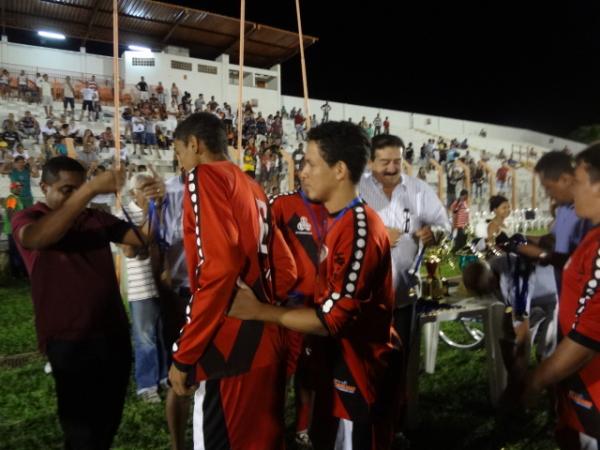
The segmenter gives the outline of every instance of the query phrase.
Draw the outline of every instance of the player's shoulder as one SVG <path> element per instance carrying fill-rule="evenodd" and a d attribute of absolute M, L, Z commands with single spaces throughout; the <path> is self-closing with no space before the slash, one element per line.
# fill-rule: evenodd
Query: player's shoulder
<path fill-rule="evenodd" d="M 299 190 L 292 190 L 294 191 L 289 191 L 282 193 L 269 195 L 268 198 L 269 203 L 271 206 L 284 204 L 284 203 L 301 198 Z"/>

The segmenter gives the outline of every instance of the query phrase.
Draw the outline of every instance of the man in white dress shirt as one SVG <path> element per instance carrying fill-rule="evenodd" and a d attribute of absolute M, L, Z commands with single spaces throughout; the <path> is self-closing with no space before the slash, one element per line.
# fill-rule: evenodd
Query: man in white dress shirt
<path fill-rule="evenodd" d="M 394 286 L 396 290 L 396 307 L 394 313 L 394 325 L 402 340 L 405 366 L 408 359 L 409 340 L 414 319 L 414 301 L 408 297 L 410 286 L 408 272 L 417 257 L 420 240 L 425 246 L 433 242 L 432 226 L 442 228 L 449 233 L 451 228 L 446 209 L 432 188 L 420 179 L 401 173 L 404 144 L 398 136 L 382 134 L 372 138 L 371 155 L 368 170 L 363 175 L 358 188 L 362 197 L 379 214 L 387 229 L 390 238 Z"/>

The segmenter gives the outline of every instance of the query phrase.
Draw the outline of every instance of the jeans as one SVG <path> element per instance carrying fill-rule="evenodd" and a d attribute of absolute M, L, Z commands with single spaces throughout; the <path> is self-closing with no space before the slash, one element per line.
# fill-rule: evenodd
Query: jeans
<path fill-rule="evenodd" d="M 166 353 L 162 336 L 162 323 L 160 317 L 160 307 L 158 298 L 144 299 L 129 302 L 133 326 L 133 330 L 135 362 L 135 377 L 138 394 L 148 390 L 157 388 L 159 382 L 167 377 Z"/>

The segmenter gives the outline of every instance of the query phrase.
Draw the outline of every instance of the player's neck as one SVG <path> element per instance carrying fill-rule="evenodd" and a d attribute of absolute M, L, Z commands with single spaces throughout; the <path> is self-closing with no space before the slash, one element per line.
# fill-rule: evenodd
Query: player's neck
<path fill-rule="evenodd" d="M 354 184 L 349 183 L 342 185 L 332 193 L 329 200 L 325 201 L 324 204 L 325 207 L 329 213 L 334 213 L 342 210 L 343 209 L 358 196 L 357 188 Z"/>
<path fill-rule="evenodd" d="M 225 155 L 221 154 L 216 154 L 208 152 L 206 152 L 201 154 L 200 160 L 200 164 L 204 164 L 221 161 L 225 161 L 226 160 Z"/>

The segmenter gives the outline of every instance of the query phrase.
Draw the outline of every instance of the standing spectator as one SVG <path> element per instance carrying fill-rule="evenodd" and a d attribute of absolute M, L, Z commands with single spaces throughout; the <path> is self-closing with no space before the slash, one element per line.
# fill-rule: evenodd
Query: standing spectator
<path fill-rule="evenodd" d="M 27 161 L 23 156 L 16 156 L 12 163 L 4 164 L 3 173 L 8 173 L 11 182 L 16 182 L 20 184 L 21 188 L 19 196 L 24 208 L 27 208 L 33 205 L 33 197 L 31 189 L 31 178 L 39 178 L 39 173 L 33 157 Z"/>
<path fill-rule="evenodd" d="M 414 150 L 412 142 L 410 143 L 409 143 L 407 149 L 406 147 L 405 157 L 406 161 L 410 164 L 413 164 L 414 156 Z"/>
<path fill-rule="evenodd" d="M 205 101 L 201 92 L 196 100 L 195 99 L 194 106 L 194 112 L 202 112 L 204 109 Z"/>
<path fill-rule="evenodd" d="M 472 176 L 472 183 L 475 187 L 475 195 L 479 200 L 483 194 L 483 186 L 485 179 L 485 174 L 486 174 L 483 163 L 482 161 L 479 161 L 476 166 L 475 170 Z"/>
<path fill-rule="evenodd" d="M 46 114 L 46 118 L 53 118 L 53 90 L 52 86 L 48 80 L 48 75 L 44 73 L 40 87 L 42 99 L 42 104 L 44 108 Z"/>
<path fill-rule="evenodd" d="M 47 162 L 43 169 L 42 184 L 45 200 L 16 214 L 12 220 L 13 234 L 30 276 L 39 349 L 49 358 L 55 383 L 59 420 L 64 434 L 65 448 L 109 449 L 119 426 L 130 374 L 131 354 L 127 319 L 115 274 L 110 242 L 140 246 L 139 235 L 145 238 L 144 230 L 134 231 L 131 225 L 105 213 L 88 209 L 86 205 L 96 194 L 120 191 L 123 179 L 118 172 L 108 172 L 85 184 L 85 169 L 76 161 L 67 157 L 57 157 Z M 156 192 L 159 186 L 148 187 Z"/>
<path fill-rule="evenodd" d="M 387 115 L 383 123 L 384 129 L 384 134 L 389 134 L 390 132 L 390 123 L 388 118 Z"/>
<path fill-rule="evenodd" d="M 0 75 L 0 92 L 2 96 L 2 98 L 6 99 L 9 95 L 10 91 L 9 81 L 10 83 L 9 72 L 5 69 L 3 69 Z"/>
<path fill-rule="evenodd" d="M 152 150 L 156 150 L 156 154 L 159 159 L 160 157 L 160 153 L 157 147 L 156 129 L 156 125 L 157 121 L 152 115 L 148 115 L 145 119 L 144 124 L 144 139 L 145 147 L 150 149 L 150 154 L 152 154 Z"/>
<path fill-rule="evenodd" d="M 373 121 L 374 131 L 374 135 L 378 135 L 381 134 L 382 118 L 381 120 L 380 113 L 377 113 L 377 114 Z"/>
<path fill-rule="evenodd" d="M 173 81 L 171 89 L 171 105 L 173 108 L 177 108 L 179 104 L 179 90 L 175 83 Z"/>
<path fill-rule="evenodd" d="M 18 77 L 18 98 L 21 100 L 25 100 L 27 95 L 28 89 L 28 78 L 26 75 L 24 70 L 21 70 L 20 74 Z"/>
<path fill-rule="evenodd" d="M 498 192 L 505 192 L 505 188 L 507 187 L 507 183 L 509 179 L 509 171 L 510 169 L 506 161 L 503 161 L 501 167 L 497 170 L 496 175 L 496 180 L 497 188 Z"/>
<path fill-rule="evenodd" d="M 464 174 L 460 167 L 455 163 L 453 162 L 446 165 L 447 187 L 447 205 L 449 206 L 456 198 L 456 188 L 458 183 L 464 178 Z"/>
<path fill-rule="evenodd" d="M 40 104 L 42 100 L 42 94 L 41 87 L 44 80 L 40 73 L 38 72 L 37 71 L 34 83 L 35 85 L 35 89 L 36 101 L 39 105 Z"/>
<path fill-rule="evenodd" d="M 323 110 L 322 122 L 320 123 L 325 123 L 329 121 L 329 112 L 331 111 L 331 107 L 328 102 L 327 100 L 321 107 L 322 112 Z"/>
<path fill-rule="evenodd" d="M 162 334 L 162 325 L 160 317 L 160 308 L 158 291 L 154 277 L 150 246 L 140 247 L 123 246 L 123 250 L 126 257 L 127 279 L 127 297 L 129 304 L 133 326 L 136 391 L 138 396 L 146 403 L 160 403 L 158 392 L 159 383 L 166 382 L 167 373 L 166 366 L 166 356 Z M 135 177 L 133 187 L 131 192 L 132 200 L 125 208 L 126 216 L 136 227 L 142 227 L 148 220 L 152 220 L 158 217 L 149 218 L 149 202 L 144 193 L 144 187 L 153 181 L 151 176 L 140 174 Z M 155 216 L 160 213 L 155 210 Z"/>
<path fill-rule="evenodd" d="M 10 187 L 10 194 L 5 200 L 3 205 L 7 216 L 4 218 L 3 233 L 8 237 L 9 253 L 9 261 L 11 276 L 16 278 L 27 277 L 27 273 L 22 259 L 18 251 L 12 232 L 11 221 L 15 213 L 25 209 L 20 197 L 22 186 L 20 182 L 11 182 Z"/>
<path fill-rule="evenodd" d="M 94 90 L 93 93 L 92 103 L 93 107 L 93 114 L 94 120 L 95 122 L 99 120 L 101 115 L 102 110 L 101 101 L 98 90 Z"/>
<path fill-rule="evenodd" d="M 367 137 L 368 135 L 369 139 L 372 139 L 374 135 L 374 129 L 373 124 L 370 123 L 366 129 Z"/>
<path fill-rule="evenodd" d="M 421 180 L 426 182 L 427 180 L 427 175 L 426 168 L 423 166 L 422 165 L 419 169 L 417 176 L 417 178 Z"/>
<path fill-rule="evenodd" d="M 164 105 L 166 104 L 166 100 L 165 96 L 164 87 L 160 81 L 159 80 L 158 84 L 155 89 L 158 101 L 160 105 Z"/>
<path fill-rule="evenodd" d="M 91 79 L 89 81 L 89 87 L 94 90 L 98 90 L 98 86 L 95 75 L 92 75 Z"/>
<path fill-rule="evenodd" d="M 214 97 L 215 96 L 211 96 L 211 99 L 208 104 L 208 108 L 210 112 L 214 112 L 217 108 L 220 105 L 216 101 Z"/>
<path fill-rule="evenodd" d="M 358 125 L 364 130 L 367 130 L 369 124 L 368 123 L 365 116 L 364 115 Z"/>
<path fill-rule="evenodd" d="M 82 110 L 81 115 L 79 120 L 82 121 L 86 110 L 88 111 L 87 119 L 89 123 L 91 119 L 91 114 L 94 106 L 93 103 L 95 90 L 91 87 L 90 83 L 86 81 L 84 90 L 82 88 L 82 99 L 83 97 Z"/>
<path fill-rule="evenodd" d="M 140 152 L 143 156 L 146 154 L 144 150 L 145 146 L 145 121 L 141 114 L 139 110 L 135 110 L 134 115 L 132 119 L 133 141 L 134 146 L 134 150 L 133 154 L 135 155 L 137 151 L 137 146 L 140 145 Z"/>
<path fill-rule="evenodd" d="M 294 123 L 296 131 L 296 140 L 300 141 L 304 141 L 306 139 L 304 127 L 305 118 L 303 117 L 301 109 L 299 109 L 294 117 Z"/>
<path fill-rule="evenodd" d="M 123 112 L 121 116 L 125 124 L 124 132 L 124 136 L 129 139 L 132 140 L 132 119 L 133 115 L 132 110 L 130 107 L 125 107 Z"/>
<path fill-rule="evenodd" d="M 148 85 L 145 81 L 144 77 L 142 76 L 139 82 L 135 85 L 139 93 L 140 99 L 142 101 L 147 101 L 149 98 Z"/>
<path fill-rule="evenodd" d="M 468 191 L 464 189 L 461 191 L 458 199 L 454 200 L 450 206 L 450 211 L 452 215 L 452 223 L 454 234 L 454 250 L 459 250 L 463 248 L 467 241 L 467 236 L 465 229 L 469 224 L 469 214 Z"/>
<path fill-rule="evenodd" d="M 70 105 L 71 109 L 71 116 L 74 117 L 74 110 L 75 100 L 74 102 L 75 95 L 75 91 L 72 85 L 70 76 L 67 76 L 64 83 L 63 102 L 64 114 L 67 115 L 67 106 Z"/>

